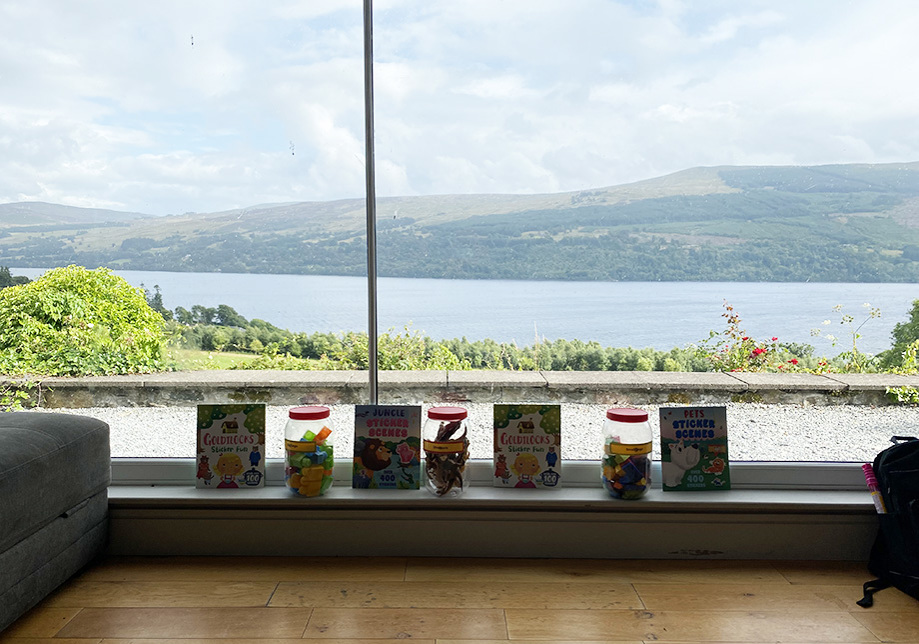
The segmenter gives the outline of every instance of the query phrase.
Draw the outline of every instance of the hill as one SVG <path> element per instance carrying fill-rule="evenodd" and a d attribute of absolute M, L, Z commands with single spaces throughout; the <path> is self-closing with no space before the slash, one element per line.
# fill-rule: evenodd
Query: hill
<path fill-rule="evenodd" d="M 919 163 L 777 167 L 769 166 L 696 168 L 636 183 L 567 193 L 532 195 L 451 195 L 381 198 L 377 201 L 379 274 L 385 276 L 508 279 L 812 281 L 916 281 L 919 277 Z M 157 217 L 31 204 L 0 204 L 0 265 L 44 267 L 70 263 L 126 269 L 359 275 L 365 273 L 364 199 L 262 205 L 230 211 Z M 21 217 L 30 207 L 37 217 L 28 222 Z M 4 213 L 20 213 L 15 223 Z"/>
<path fill-rule="evenodd" d="M 141 213 L 131 213 L 102 209 L 82 208 L 42 202 L 20 202 L 0 204 L 0 230 L 19 227 L 32 227 L 45 226 L 54 227 L 62 225 L 96 225 L 106 223 L 115 223 L 128 221 L 149 216 Z"/>

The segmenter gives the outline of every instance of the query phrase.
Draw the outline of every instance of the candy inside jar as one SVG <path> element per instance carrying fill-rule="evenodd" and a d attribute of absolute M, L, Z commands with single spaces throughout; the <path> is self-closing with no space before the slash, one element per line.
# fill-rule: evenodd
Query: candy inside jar
<path fill-rule="evenodd" d="M 303 406 L 290 409 L 288 422 L 285 431 L 286 483 L 293 493 L 306 497 L 314 497 L 324 495 L 332 485 L 334 458 L 332 439 L 332 430 L 329 426 L 330 408 L 322 406 Z"/>
<path fill-rule="evenodd" d="M 468 485 L 465 475 L 469 443 L 466 424 L 467 411 L 460 407 L 434 407 L 428 410 L 423 430 L 423 445 L 425 456 L 425 487 L 437 496 L 459 496 Z"/>
<path fill-rule="evenodd" d="M 638 499 L 645 495 L 651 484 L 651 466 L 652 434 L 647 412 L 636 409 L 608 409 L 603 430 L 603 455 L 601 473 L 601 480 L 605 488 L 612 497 L 627 500 Z"/>

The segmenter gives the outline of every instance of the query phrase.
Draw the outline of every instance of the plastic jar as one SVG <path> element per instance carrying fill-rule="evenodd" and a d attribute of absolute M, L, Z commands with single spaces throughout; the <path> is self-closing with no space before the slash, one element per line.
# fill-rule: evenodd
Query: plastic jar
<path fill-rule="evenodd" d="M 285 429 L 286 479 L 287 487 L 295 494 L 307 497 L 314 497 L 322 495 L 331 487 L 333 479 L 332 473 L 334 460 L 333 453 L 332 430 L 329 425 L 330 409 L 324 406 L 303 406 L 291 408 Z"/>
<path fill-rule="evenodd" d="M 606 419 L 603 426 L 603 454 L 601 479 L 610 496 L 627 500 L 640 498 L 647 492 L 651 483 L 651 472 L 652 432 L 646 411 L 629 408 L 613 408 L 606 411 Z"/>
<path fill-rule="evenodd" d="M 428 410 L 422 430 L 423 444 L 425 459 L 425 488 L 437 496 L 444 497 L 456 497 L 463 493 L 469 482 L 465 475 L 466 463 L 468 459 L 467 410 L 461 407 L 433 407 Z"/>

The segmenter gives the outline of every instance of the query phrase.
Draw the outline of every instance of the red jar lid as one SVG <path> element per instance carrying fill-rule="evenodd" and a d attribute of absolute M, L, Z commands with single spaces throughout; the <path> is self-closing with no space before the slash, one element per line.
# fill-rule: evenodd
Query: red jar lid
<path fill-rule="evenodd" d="M 330 408 L 323 406 L 300 406 L 289 409 L 289 418 L 296 420 L 319 420 L 327 418 L 330 416 Z"/>
<path fill-rule="evenodd" d="M 443 406 L 445 407 L 433 407 L 428 410 L 427 414 L 429 418 L 437 420 L 456 421 L 467 418 L 468 413 L 466 409 L 461 407 Z"/>
<path fill-rule="evenodd" d="M 631 408 L 615 408 L 607 410 L 606 415 L 608 419 L 619 422 L 631 423 L 635 423 L 648 421 L 648 413 L 643 410 Z"/>

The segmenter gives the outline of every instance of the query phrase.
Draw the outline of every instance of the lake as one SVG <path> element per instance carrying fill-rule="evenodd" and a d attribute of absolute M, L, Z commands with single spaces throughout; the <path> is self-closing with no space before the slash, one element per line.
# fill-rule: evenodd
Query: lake
<path fill-rule="evenodd" d="M 919 299 L 919 284 L 862 283 L 614 282 L 588 282 L 380 278 L 378 294 L 378 330 L 401 329 L 407 325 L 436 339 L 462 337 L 472 340 L 487 338 L 532 346 L 537 333 L 540 338 L 595 340 L 606 346 L 669 349 L 705 339 L 710 331 L 724 329 L 723 302 L 728 301 L 742 318 L 742 327 L 755 339 L 778 337 L 780 342 L 802 342 L 814 345 L 818 354 L 834 355 L 851 346 L 851 335 L 840 322 L 843 312 L 853 315 L 856 326 L 869 317 L 865 302 L 881 309 L 882 317 L 868 320 L 860 332 L 859 349 L 875 353 L 891 347 L 890 333 L 896 323 L 906 320 L 913 300 Z M 159 284 L 166 308 L 229 305 L 246 318 L 260 318 L 284 329 L 309 332 L 366 331 L 368 324 L 367 279 L 359 277 L 127 271 L 115 271 L 136 287 L 143 284 L 151 291 Z M 810 336 L 814 327 L 841 339 L 835 348 L 825 338 Z M 36 278 L 44 269 L 11 268 L 13 274 Z M 841 313 L 832 309 L 842 304 Z"/>

